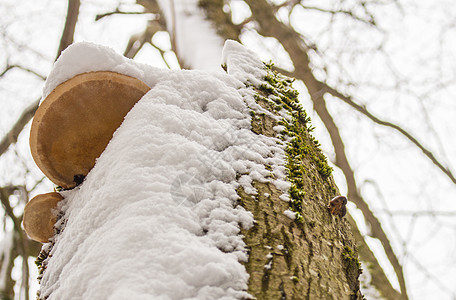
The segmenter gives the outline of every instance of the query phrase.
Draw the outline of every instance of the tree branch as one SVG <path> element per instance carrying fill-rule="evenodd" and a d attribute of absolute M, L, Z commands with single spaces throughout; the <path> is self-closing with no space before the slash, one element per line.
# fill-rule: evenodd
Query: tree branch
<path fill-rule="evenodd" d="M 425 147 L 413 136 L 410 133 L 399 126 L 390 122 L 382 120 L 371 113 L 364 107 L 354 102 L 352 98 L 343 94 L 340 92 L 324 83 L 322 83 L 324 91 L 339 99 L 348 104 L 356 110 L 370 119 L 374 122 L 380 125 L 394 129 L 405 137 L 410 141 L 424 153 L 427 158 L 435 165 L 456 185 L 456 179 L 452 172 L 439 161 L 435 157 L 431 151 Z"/>
<path fill-rule="evenodd" d="M 155 0 L 138 0 L 137 2 L 144 7 L 147 12 L 157 13 L 158 12 L 160 16 L 155 23 L 160 27 L 155 31 L 162 30 L 168 27 L 166 23 L 171 21 L 171 28 L 168 32 L 170 37 L 171 47 L 176 56 L 178 63 L 181 68 L 185 68 L 184 62 L 180 56 L 179 57 L 176 41 L 176 20 L 174 2 L 173 0 L 170 1 L 172 16 L 172 20 L 166 20 L 160 8 Z M 143 46 L 142 42 L 138 50 Z M 154 48 L 155 46 L 151 42 L 150 43 Z"/>
<path fill-rule="evenodd" d="M 155 43 L 150 42 L 150 45 L 159 51 L 159 52 L 161 56 L 163 61 L 167 67 L 168 69 L 172 69 L 171 68 L 167 61 L 166 60 L 165 56 L 163 55 L 165 55 L 165 51 L 160 48 L 154 44 Z"/>
<path fill-rule="evenodd" d="M 152 13 L 146 12 L 132 12 L 120 11 L 118 7 L 115 11 L 110 12 L 96 15 L 95 20 L 96 21 L 97 21 L 105 17 L 110 16 L 115 14 L 128 15 L 133 15 L 148 14 L 153 15 L 156 17 L 158 17 L 158 15 Z"/>
<path fill-rule="evenodd" d="M 355 20 L 369 25 L 376 26 L 376 25 L 375 21 L 371 15 L 369 20 L 366 20 L 354 14 L 354 12 L 349 10 L 341 10 L 343 9 L 337 10 L 325 9 L 313 6 L 308 6 L 301 3 L 300 2 L 300 6 L 308 10 L 313 10 L 325 13 L 328 13 L 332 15 L 336 15 L 340 14 L 348 16 L 351 18 Z"/>
<path fill-rule="evenodd" d="M 12 65 L 8 64 L 4 70 L 0 73 L 0 77 L 4 76 L 7 72 L 15 68 L 20 69 L 24 71 L 28 72 L 38 77 L 43 80 L 46 80 L 46 78 L 44 75 L 40 74 L 37 72 L 28 68 L 18 65 L 14 64 Z"/>
<path fill-rule="evenodd" d="M 143 33 L 137 34 L 131 36 L 123 55 L 129 58 L 134 58 L 146 42 L 151 42 L 152 38 L 156 32 L 164 29 L 160 23 L 155 21 L 149 21 L 147 26 Z"/>
<path fill-rule="evenodd" d="M 65 25 L 61 38 L 59 48 L 57 54 L 56 59 L 60 56 L 61 52 L 73 43 L 73 39 L 76 25 L 79 13 L 80 0 L 68 0 L 68 6 L 67 15 Z"/>
<path fill-rule="evenodd" d="M 39 100 L 36 100 L 24 110 L 21 115 L 12 128 L 0 142 L 0 156 L 8 149 L 10 145 L 16 143 L 19 135 L 22 131 L 25 126 L 32 118 L 39 104 Z M 66 20 L 65 27 L 63 31 L 56 59 L 60 56 L 60 54 L 66 47 L 70 45 L 73 41 L 74 32 L 78 16 L 80 1 L 78 0 L 69 0 L 67 17 Z"/>
<path fill-rule="evenodd" d="M 0 142 L 0 156 L 8 149 L 10 145 L 16 143 L 19 135 L 22 131 L 26 124 L 30 121 L 39 105 L 39 100 L 40 99 L 36 100 L 24 110 L 19 118 L 8 133 L 6 134 Z"/>

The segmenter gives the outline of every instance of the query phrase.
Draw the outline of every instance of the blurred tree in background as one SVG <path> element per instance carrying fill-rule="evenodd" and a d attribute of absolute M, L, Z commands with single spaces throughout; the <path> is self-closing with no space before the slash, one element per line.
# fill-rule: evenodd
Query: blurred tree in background
<path fill-rule="evenodd" d="M 2 107 L 0 121 L 0 194 L 3 212 L 0 257 L 0 289 L 4 299 L 28 298 L 31 290 L 36 289 L 33 261 L 40 248 L 39 244 L 26 238 L 20 224 L 24 205 L 33 195 L 52 189 L 52 185 L 34 165 L 28 150 L 29 123 L 38 104 L 43 83 L 56 57 L 73 41 L 88 40 L 110 46 L 128 57 L 160 67 L 179 68 L 203 68 L 207 60 L 221 60 L 212 54 L 220 50 L 225 39 L 237 40 L 258 53 L 265 60 L 273 60 L 277 71 L 297 79 L 295 85 L 300 91 L 301 101 L 316 126 L 315 134 L 334 166 L 336 180 L 351 202 L 349 219 L 354 229 L 364 270 L 363 290 L 368 298 L 402 299 L 456 299 L 456 262 L 453 254 L 456 249 L 456 179 L 453 173 L 456 154 L 453 140 L 456 86 L 456 61 L 453 56 L 456 43 L 456 8 L 451 1 L 441 0 L 432 3 L 394 0 L 331 0 L 319 1 L 239 0 L 161 1 L 151 0 L 125 1 L 40 1 L 3 1 L 0 5 L 0 99 Z"/>

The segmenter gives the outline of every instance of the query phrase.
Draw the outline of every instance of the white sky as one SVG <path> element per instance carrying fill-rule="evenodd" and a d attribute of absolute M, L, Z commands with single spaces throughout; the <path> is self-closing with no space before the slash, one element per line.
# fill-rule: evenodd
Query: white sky
<path fill-rule="evenodd" d="M 346 86 L 346 90 L 352 92 L 376 115 L 396 122 L 408 129 L 431 149 L 437 151 L 439 159 L 452 166 L 456 165 L 456 152 L 453 141 L 455 104 L 453 99 L 456 94 L 454 85 L 438 86 L 435 82 L 452 83 L 456 77 L 454 55 L 456 36 L 454 20 L 456 8 L 452 1 L 439 0 L 438 2 L 406 1 L 404 14 L 391 6 L 379 7 L 376 12 L 382 21 L 378 24 L 389 33 L 385 41 L 383 35 L 375 30 L 361 31 L 361 24 L 346 24 L 344 19 L 335 19 L 335 29 L 328 30 L 328 19 L 321 14 L 296 11 L 292 23 L 318 43 L 328 57 L 343 64 L 345 69 L 329 66 L 330 81 L 344 84 L 349 80 L 368 83 L 360 88 Z M 391 130 L 373 126 L 364 118 L 336 100 L 328 99 L 328 106 L 341 130 L 351 164 L 357 173 L 357 180 L 363 194 L 381 221 L 404 264 L 410 299 L 450 299 L 455 296 L 456 268 L 456 216 L 436 218 L 432 216 L 414 218 L 405 215 L 392 218 L 383 210 L 399 211 L 432 210 L 445 212 L 456 211 L 456 188 L 444 177 L 416 150 Z M 37 0 L 18 1 L 8 0 L 0 3 L 0 68 L 4 67 L 8 56 L 11 63 L 20 63 L 46 76 L 51 68 L 66 14 L 65 1 Z M 95 23 L 93 15 L 116 9 L 116 2 L 96 1 L 83 1 L 76 33 L 76 41 L 86 40 L 109 46 L 122 53 L 130 35 L 142 31 L 148 16 L 112 16 Z M 0 99 L 2 107 L 0 114 L 0 134 L 4 135 L 25 107 L 39 97 L 42 81 L 31 75 L 13 70 L 0 80 Z M 14 178 L 26 179 L 30 184 L 41 176 L 28 155 L 27 136 L 22 135 L 19 142 L 19 159 L 12 150 L 0 159 L 0 185 Z M 285 69 L 293 67 L 275 41 L 260 41 L 254 31 L 247 31 L 243 36 L 243 42 L 258 53 L 263 60 L 272 59 Z M 312 111 L 312 106 L 301 85 L 296 83 L 301 92 L 301 100 L 312 119 L 316 129 L 315 134 L 331 159 L 332 147 L 322 125 Z M 148 47 L 139 53 L 138 60 L 159 67 L 165 67 L 155 49 Z M 372 51 L 384 40 L 385 49 L 393 54 L 389 59 Z M 240 0 L 234 2 L 244 15 L 238 15 L 237 23 L 247 16 Z M 398 92 L 394 85 L 397 79 L 391 74 L 390 65 L 399 79 L 404 78 Z M 340 171 L 334 171 L 342 193 L 345 189 Z M 164 35 L 156 40 L 169 50 L 169 39 Z M 30 174 L 25 174 L 15 166 L 25 164 L 33 170 Z M 140 7 L 125 4 L 135 2 L 125 0 L 123 8 L 133 10 Z M 36 193 L 50 191 L 47 183 L 38 189 Z M 431 278 L 421 271 L 415 260 L 425 267 Z M 421 94 L 420 102 L 410 95 L 410 91 Z M 430 124 L 436 130 L 438 139 L 429 128 Z M 407 241 L 407 246 L 403 248 L 402 241 Z M 9 39 L 19 43 L 4 42 Z M 442 34 L 441 27 L 448 29 Z M 369 182 L 375 181 L 379 188 Z"/>

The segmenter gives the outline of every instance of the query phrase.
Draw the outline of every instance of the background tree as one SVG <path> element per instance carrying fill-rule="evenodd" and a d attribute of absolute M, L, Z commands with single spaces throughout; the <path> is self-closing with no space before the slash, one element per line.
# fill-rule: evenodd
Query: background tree
<path fill-rule="evenodd" d="M 447 265 L 455 265 L 450 256 L 455 247 L 455 225 L 450 217 L 455 216 L 454 191 L 452 129 L 451 117 L 455 74 L 451 51 L 454 34 L 454 7 L 442 0 L 438 5 L 392 1 L 208 1 L 198 1 L 202 11 L 188 9 L 179 1 L 143 1 L 138 4 L 111 2 L 110 6 L 95 2 L 83 3 L 75 36 L 110 45 L 139 60 L 150 62 L 153 55 L 159 55 L 168 66 L 204 67 L 204 59 L 219 59 L 213 55 L 197 59 L 191 55 L 217 50 L 224 38 L 237 39 L 261 54 L 265 60 L 273 58 L 282 72 L 298 79 L 295 84 L 301 89 L 301 101 L 308 112 L 314 111 L 315 133 L 336 167 L 336 180 L 354 204 L 349 207 L 360 231 L 354 231 L 363 247 L 359 248 L 361 257 L 372 278 L 371 284 L 387 297 L 394 299 L 398 293 L 390 286 L 395 286 L 405 296 L 407 286 L 409 297 L 418 299 L 439 293 L 444 297 L 454 297 L 455 292 L 451 287 L 456 274 Z M 5 135 L 0 144 L 2 172 L 2 202 L 5 212 L 5 232 L 15 232 L 19 238 L 16 245 L 26 244 L 18 226 L 23 205 L 29 196 L 49 188 L 49 183 L 43 179 L 32 163 L 26 149 L 28 129 L 21 133 L 30 119 L 40 93 L 41 84 L 57 51 L 66 6 L 47 3 L 61 14 L 44 20 L 40 8 L 30 9 L 27 3 L 2 2 L 1 49 L 3 54 L 0 86 L 4 101 L 1 125 Z M 13 265 L 23 269 L 22 293 L 27 294 L 28 280 L 27 264 L 11 258 L 24 257 L 28 245 L 19 250 L 3 251 L 2 274 L 12 274 Z M 196 20 L 203 24 L 212 24 L 221 38 L 200 36 L 204 32 L 182 33 L 183 25 Z M 9 286 L 8 295 L 12 296 L 14 276 L 5 276 L 1 278 Z M 138 33 L 132 35 L 118 28 L 133 24 Z M 368 246 L 373 250 L 393 285 L 389 283 Z M 3 245 L 12 245 L 14 234 L 5 234 Z M 70 27 L 75 10 L 70 8 L 65 29 Z M 36 34 L 39 27 L 47 31 L 45 44 L 43 35 Z M 169 47 L 165 42 L 169 31 Z M 394 272 L 387 271 L 390 263 Z"/>

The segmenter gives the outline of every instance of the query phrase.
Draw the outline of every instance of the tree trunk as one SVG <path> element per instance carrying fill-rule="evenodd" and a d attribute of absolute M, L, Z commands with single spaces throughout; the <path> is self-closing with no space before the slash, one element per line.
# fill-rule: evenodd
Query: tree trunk
<path fill-rule="evenodd" d="M 329 200 L 336 196 L 338 191 L 324 157 L 315 140 L 310 133 L 311 129 L 308 118 L 298 103 L 296 91 L 292 89 L 289 79 L 281 76 L 267 67 L 268 73 L 263 84 L 255 89 L 257 103 L 266 111 L 254 111 L 252 121 L 252 130 L 258 134 L 278 137 L 284 140 L 287 158 L 286 168 L 291 187 L 289 192 L 291 200 L 287 202 L 280 199 L 283 194 L 274 184 L 255 182 L 254 186 L 259 193 L 253 197 L 247 194 L 241 188 L 242 205 L 254 214 L 255 224 L 253 228 L 243 231 L 249 254 L 249 258 L 246 267 L 250 275 L 248 292 L 259 299 L 361 299 L 358 277 L 361 272 L 349 223 L 345 218 L 332 216 L 327 207 Z M 266 112 L 283 115 L 284 109 L 291 118 L 274 118 Z M 283 212 L 287 210 L 292 210 L 295 214 L 295 220 L 290 219 Z M 278 124 L 286 126 L 279 134 L 275 128 Z"/>
<path fill-rule="evenodd" d="M 337 218 L 329 213 L 328 201 L 338 194 L 328 164 L 311 133 L 310 121 L 298 103 L 297 93 L 291 86 L 291 80 L 272 71 L 271 66 L 263 64 L 250 52 L 235 42 L 231 41 L 226 44 L 224 52 L 224 68 L 228 74 L 187 71 L 159 70 L 125 60 L 112 52 L 90 44 L 74 45 L 66 51 L 64 62 L 80 52 L 91 53 L 103 62 L 100 68 L 134 74 L 152 88 L 130 112 L 82 185 L 62 194 L 65 198 L 61 207 L 63 216 L 56 224 L 56 236 L 45 246 L 39 258 L 42 268 L 41 299 L 103 299 L 109 297 L 151 298 L 156 297 L 207 299 L 248 299 L 254 297 L 260 299 L 361 299 L 358 279 L 360 267 L 348 223 L 341 213 Z M 66 68 L 57 61 L 55 69 Z M 97 71 L 95 65 L 89 65 L 90 71 Z"/>

